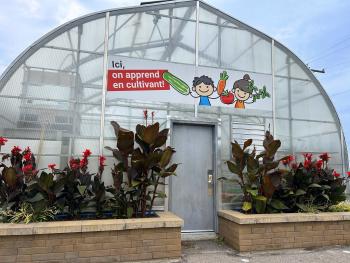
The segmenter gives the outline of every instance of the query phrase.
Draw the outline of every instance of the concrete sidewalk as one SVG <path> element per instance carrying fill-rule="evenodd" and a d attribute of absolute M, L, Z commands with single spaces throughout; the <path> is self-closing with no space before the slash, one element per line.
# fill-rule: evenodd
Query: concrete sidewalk
<path fill-rule="evenodd" d="M 142 261 L 142 263 L 243 263 L 294 263 L 298 262 L 303 263 L 350 263 L 350 247 L 335 247 L 315 249 L 300 249 L 280 250 L 264 252 L 244 253 L 239 253 L 217 240 L 206 240 L 204 241 L 183 241 L 182 246 L 182 256 L 180 260 L 172 260 Z"/>
<path fill-rule="evenodd" d="M 282 250 L 265 252 L 245 253 L 239 253 L 236 251 L 231 249 L 221 242 L 214 240 L 210 241 L 189 241 L 183 242 L 183 253 L 181 261 L 174 261 L 181 263 L 235 263 L 247 262 L 256 263 L 293 263 L 297 262 L 318 263 L 322 262 L 327 263 L 331 262 L 334 263 L 350 263 L 350 247 L 337 247 L 305 250 L 305 249 Z"/>

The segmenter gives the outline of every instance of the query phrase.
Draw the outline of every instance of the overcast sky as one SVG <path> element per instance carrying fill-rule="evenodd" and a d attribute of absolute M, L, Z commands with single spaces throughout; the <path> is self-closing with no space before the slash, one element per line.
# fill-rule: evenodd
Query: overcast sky
<path fill-rule="evenodd" d="M 317 74 L 316 76 L 321 82 L 333 101 L 340 116 L 345 132 L 348 144 L 350 144 L 350 17 L 350 1 L 344 0 L 310 0 L 306 1 L 286 0 L 207 0 L 206 2 L 242 21 L 260 30 L 281 42 L 312 67 L 318 69 L 325 68 L 327 74 Z M 0 75 L 7 66 L 28 46 L 43 35 L 61 24 L 84 14 L 110 8 L 137 5 L 142 1 L 134 0 L 6 0 L 0 0 Z"/>

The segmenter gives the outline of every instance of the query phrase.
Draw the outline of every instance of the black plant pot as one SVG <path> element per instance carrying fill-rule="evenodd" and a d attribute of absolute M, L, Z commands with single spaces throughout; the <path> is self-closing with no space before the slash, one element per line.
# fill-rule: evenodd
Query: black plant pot
<path fill-rule="evenodd" d="M 70 220 L 71 218 L 71 216 L 67 213 L 59 213 L 55 215 L 55 221 L 59 221 Z"/>

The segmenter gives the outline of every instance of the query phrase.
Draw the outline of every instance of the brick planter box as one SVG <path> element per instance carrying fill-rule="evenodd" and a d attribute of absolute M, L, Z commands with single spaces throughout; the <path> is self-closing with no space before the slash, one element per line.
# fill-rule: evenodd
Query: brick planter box
<path fill-rule="evenodd" d="M 309 214 L 307 213 L 245 215 L 239 212 L 228 210 L 223 210 L 218 212 L 219 220 L 219 233 L 224 239 L 226 243 L 235 249 L 242 252 L 253 251 L 258 251 L 278 249 L 320 247 L 338 245 L 350 245 L 350 212 Z"/>
<path fill-rule="evenodd" d="M 57 263 L 70 262 L 86 262 L 90 263 L 97 262 L 111 263 L 125 261 L 172 258 L 179 258 L 181 255 L 181 227 L 183 224 L 183 220 L 171 213 L 158 213 L 159 217 L 139 219 L 118 219 L 50 222 L 43 223 L 21 224 L 0 224 L 0 262 L 53 262 Z"/>

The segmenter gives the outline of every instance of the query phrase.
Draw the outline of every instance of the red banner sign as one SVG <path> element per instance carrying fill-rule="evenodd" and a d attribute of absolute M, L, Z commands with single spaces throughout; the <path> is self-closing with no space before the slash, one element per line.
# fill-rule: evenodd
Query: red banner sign
<path fill-rule="evenodd" d="M 108 80 L 107 91 L 138 91 L 143 90 L 141 91 L 162 90 L 170 90 L 170 86 L 163 78 L 163 73 L 168 70 L 108 70 Z"/>

